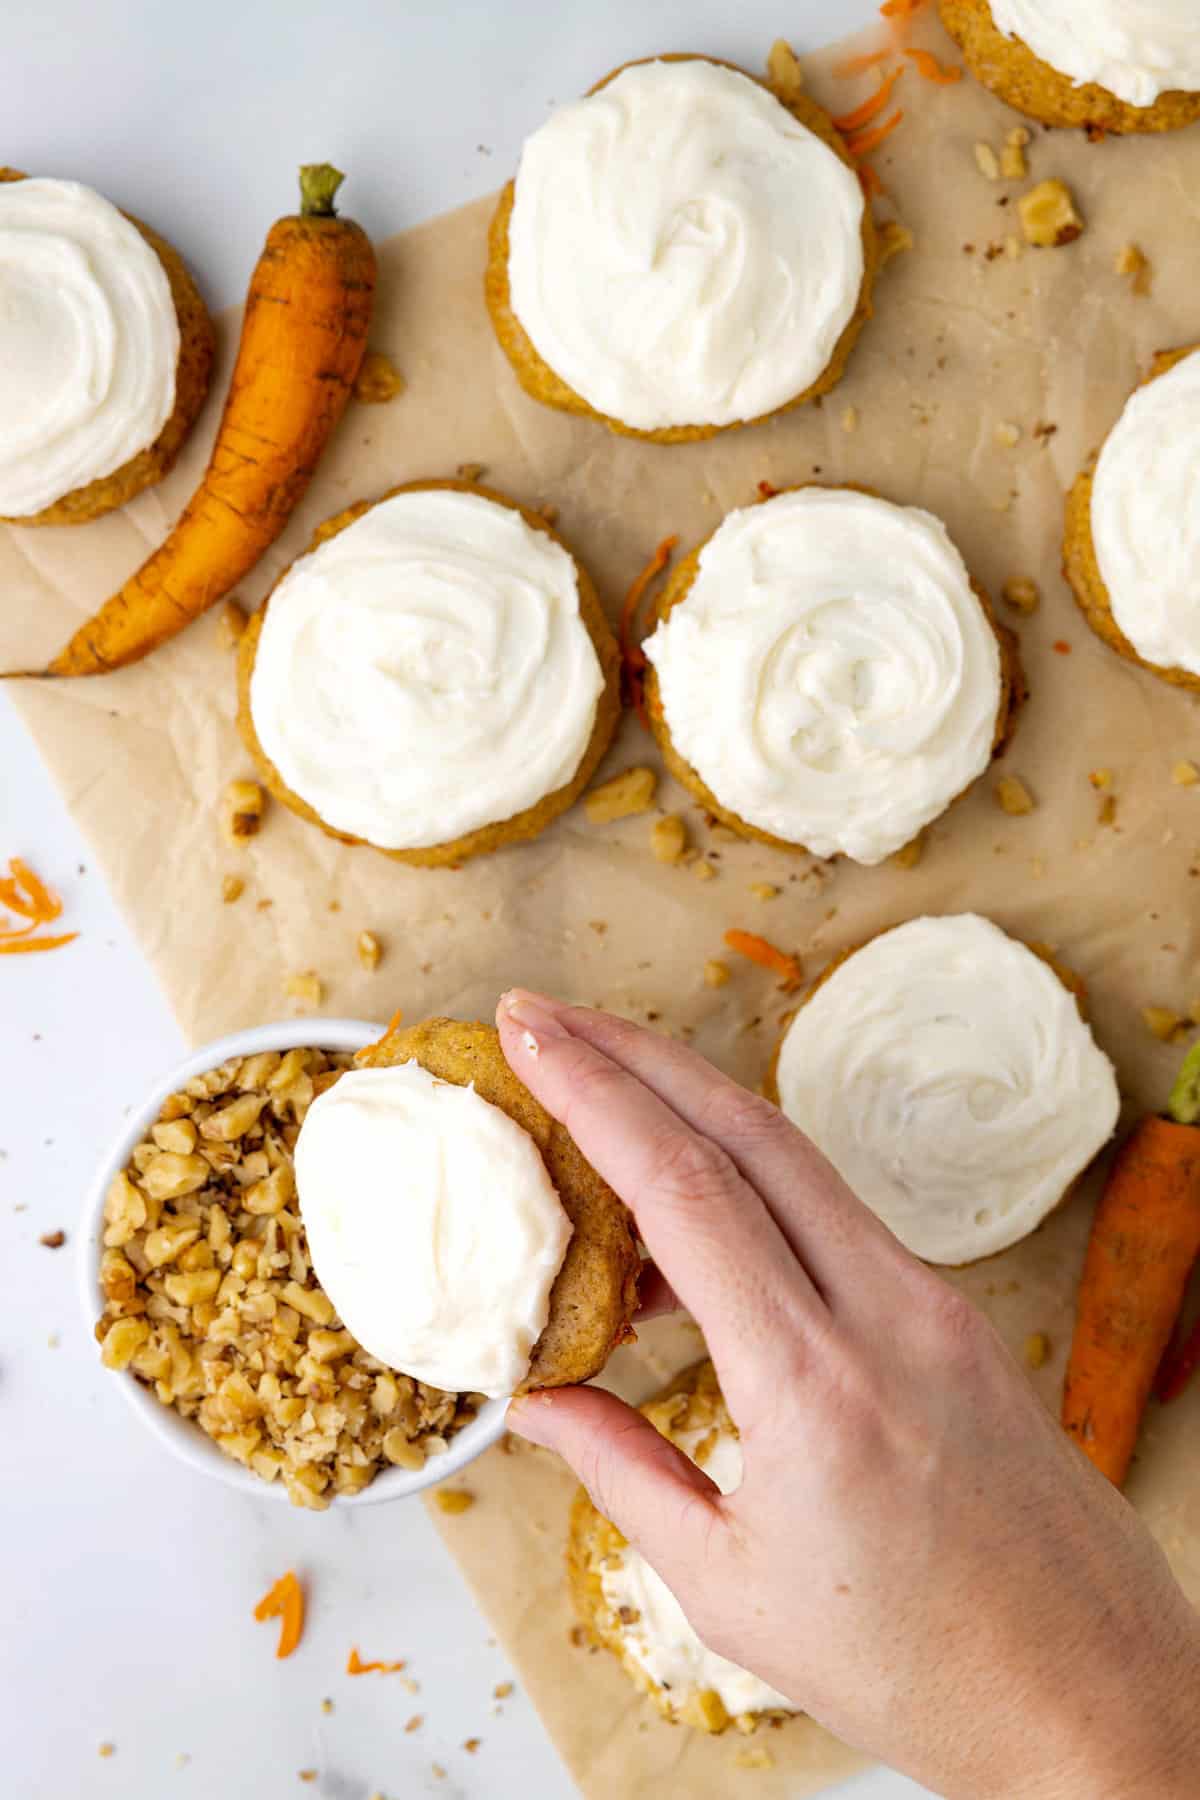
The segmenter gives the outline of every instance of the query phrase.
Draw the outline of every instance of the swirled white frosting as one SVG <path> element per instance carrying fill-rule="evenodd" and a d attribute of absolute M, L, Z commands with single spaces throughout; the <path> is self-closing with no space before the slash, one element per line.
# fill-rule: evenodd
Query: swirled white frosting
<path fill-rule="evenodd" d="M 857 1193 L 909 1249 L 929 1262 L 956 1266 L 999 1252 L 1027 1235 L 1045 1218 L 1112 1133 L 1120 1106 L 1115 1076 L 1064 984 L 1043 960 L 985 919 L 969 915 L 918 918 L 872 939 L 839 967 L 798 1012 L 783 1041 L 776 1075 L 782 1109 L 818 1146 Z"/>
<path fill-rule="evenodd" d="M 823 857 L 840 852 L 873 865 L 909 841 L 985 768 L 991 756 L 1002 690 L 998 644 L 946 528 L 931 515 L 849 490 L 807 488 L 729 515 L 702 550 L 694 583 L 644 646 L 658 677 L 664 718 L 675 746 L 723 805 L 747 822 Z"/>
<path fill-rule="evenodd" d="M 154 442 L 174 409 L 180 334 L 169 283 L 159 258 L 134 225 L 102 196 L 77 182 L 32 178 L 0 184 L 0 516 L 31 517 L 77 489 L 110 474 Z"/>
<path fill-rule="evenodd" d="M 512 308 L 543 360 L 597 411 L 638 429 L 731 424 L 771 412 L 807 389 L 824 370 L 857 304 L 864 274 L 863 195 L 853 170 L 760 85 L 734 70 L 696 59 L 634 65 L 582 100 L 558 108 L 524 145 L 510 225 L 509 277 Z"/>
<path fill-rule="evenodd" d="M 442 1390 L 507 1396 L 528 1373 L 531 1352 L 547 1321 L 551 1289 L 573 1231 L 537 1148 L 520 1126 L 473 1090 L 436 1079 L 414 1061 L 393 1067 L 348 1071 L 315 1100 L 306 1115 L 295 1149 L 297 1193 L 315 1272 L 345 1326 L 368 1352 L 393 1368 Z"/>
<path fill-rule="evenodd" d="M 705 1691 L 716 1691 L 730 1716 L 776 1709 L 794 1711 L 793 1703 L 756 1676 L 707 1648 L 692 1628 L 672 1591 L 641 1554 L 627 1544 L 613 1563 L 606 1559 L 598 1572 L 607 1606 L 623 1620 L 621 1637 L 626 1656 L 667 1692 L 678 1707 Z M 742 1481 L 743 1461 L 739 1439 L 727 1430 L 682 1434 L 675 1440 L 695 1461 L 697 1449 L 702 1449 L 702 1467 L 724 1495 L 734 1491 Z"/>
<path fill-rule="evenodd" d="M 1200 90 L 1200 11 L 1195 0 L 992 0 L 992 15 L 1001 33 L 1021 38 L 1033 53 L 1076 84 L 1097 83 L 1131 106 L 1148 107 L 1168 90 Z"/>
<path fill-rule="evenodd" d="M 516 510 L 475 494 L 452 490 L 414 490 L 383 500 L 346 529 L 297 561 L 273 592 L 263 625 L 251 685 L 251 712 L 259 742 L 288 785 L 333 827 L 388 850 L 442 844 L 529 808 L 573 778 L 590 740 L 604 676 L 581 614 L 575 564 L 555 539 L 530 527 Z"/>
<path fill-rule="evenodd" d="M 1177 666 L 1200 676 L 1200 352 L 1193 353 L 1133 393 L 1102 448 L 1095 471 L 1091 503 L 1091 528 L 1099 569 L 1109 594 L 1114 620 L 1141 657 L 1163 667 Z"/>

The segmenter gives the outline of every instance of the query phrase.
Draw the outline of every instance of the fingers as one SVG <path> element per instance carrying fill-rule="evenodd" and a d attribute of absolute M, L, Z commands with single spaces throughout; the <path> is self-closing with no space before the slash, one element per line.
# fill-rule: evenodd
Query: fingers
<path fill-rule="evenodd" d="M 587 1386 L 535 1391 L 512 1402 L 507 1413 L 510 1430 L 559 1454 L 580 1480 L 595 1505 L 673 1586 L 672 1575 L 677 1572 L 682 1587 L 698 1568 L 711 1568 L 715 1537 L 727 1530 L 719 1506 L 719 1491 L 709 1477 L 633 1408 L 601 1389 Z"/>
<path fill-rule="evenodd" d="M 863 1257 L 883 1258 L 888 1266 L 910 1259 L 894 1237 L 852 1191 L 812 1143 L 775 1106 L 726 1077 L 690 1048 L 617 1017 L 587 1008 L 565 1006 L 543 1001 L 572 1037 L 588 1045 L 641 1082 L 691 1128 L 719 1144 L 761 1198 L 793 1250 L 830 1303 L 859 1300 L 863 1291 Z"/>
<path fill-rule="evenodd" d="M 762 1370 L 777 1367 L 781 1348 L 796 1346 L 825 1309 L 759 1197 L 717 1143 L 688 1126 L 641 1081 L 570 1031 L 540 998 L 518 990 L 503 997 L 497 1014 L 502 1047 L 513 1069 L 554 1117 L 564 1124 L 585 1157 L 631 1207 L 648 1250 L 702 1330 L 720 1368 L 733 1415 L 745 1429 L 762 1398 Z"/>

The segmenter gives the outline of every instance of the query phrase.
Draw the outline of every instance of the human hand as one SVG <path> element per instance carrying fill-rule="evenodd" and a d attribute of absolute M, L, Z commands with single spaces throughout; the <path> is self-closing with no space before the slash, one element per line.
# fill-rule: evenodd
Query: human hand
<path fill-rule="evenodd" d="M 956 1800 L 1089 1800 L 1196 1795 L 1200 1757 L 1200 1627 L 1159 1550 L 1129 1507 L 1057 1428 L 981 1313 L 898 1243 L 786 1118 L 678 1044 L 613 1017 L 515 990 L 502 998 L 496 1018 L 509 1064 L 628 1204 L 657 1268 L 651 1286 L 677 1295 L 702 1328 L 743 1445 L 743 1485 L 723 1499 L 707 1476 L 627 1405 L 595 1387 L 539 1392 L 512 1403 L 511 1428 L 565 1458 L 598 1506 L 665 1579 L 707 1645 L 754 1672 L 840 1736 Z"/>

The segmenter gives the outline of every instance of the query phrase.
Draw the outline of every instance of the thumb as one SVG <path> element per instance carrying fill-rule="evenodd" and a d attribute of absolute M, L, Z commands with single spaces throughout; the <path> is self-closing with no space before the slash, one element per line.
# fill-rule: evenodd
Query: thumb
<path fill-rule="evenodd" d="M 534 1391 L 511 1402 L 507 1415 L 509 1427 L 521 1436 L 560 1455 L 583 1484 L 598 1511 L 671 1583 L 671 1571 L 679 1570 L 686 1588 L 687 1572 L 712 1561 L 714 1532 L 725 1530 L 719 1490 L 709 1477 L 641 1414 L 608 1392 L 590 1386 Z"/>

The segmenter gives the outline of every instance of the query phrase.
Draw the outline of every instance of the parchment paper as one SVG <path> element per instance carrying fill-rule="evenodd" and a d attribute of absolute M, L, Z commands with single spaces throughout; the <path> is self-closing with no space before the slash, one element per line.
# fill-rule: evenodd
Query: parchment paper
<path fill-rule="evenodd" d="M 1129 1113 L 1161 1104 L 1180 1050 L 1156 1044 L 1139 1017 L 1148 1002 L 1184 1010 L 1199 996 L 1200 790 L 1172 785 L 1172 765 L 1200 753 L 1195 701 L 1121 661 L 1086 631 L 1057 572 L 1063 492 L 1157 349 L 1200 339 L 1200 131 L 1091 146 L 1079 135 L 1033 133 L 1030 180 L 1058 174 L 1073 184 L 1088 226 L 1069 249 L 1005 255 L 1021 184 L 988 182 L 976 169 L 975 143 L 999 147 L 1018 118 L 968 80 L 940 90 L 907 73 L 899 92 L 907 117 L 879 159 L 894 211 L 916 238 L 882 273 L 875 312 L 843 382 L 822 406 L 702 445 L 646 446 L 540 408 L 521 394 L 491 336 L 480 291 L 489 203 L 475 204 L 383 244 L 374 345 L 393 354 L 410 385 L 388 408 L 351 407 L 293 524 L 241 593 L 253 603 L 326 514 L 395 483 L 482 462 L 492 483 L 526 502 L 557 504 L 560 530 L 589 566 L 613 614 L 630 579 L 666 531 L 692 546 L 766 481 L 853 480 L 942 514 L 977 575 L 995 595 L 1009 576 L 1034 576 L 1044 603 L 1019 629 L 1033 692 L 1007 763 L 1038 800 L 1031 816 L 1002 815 L 987 777 L 933 831 L 916 869 L 827 867 L 711 834 L 689 800 L 664 781 L 660 806 L 682 812 L 716 879 L 652 861 L 647 816 L 596 829 L 578 808 L 540 842 L 445 872 L 404 870 L 368 850 L 339 848 L 277 806 L 248 852 L 224 849 L 215 817 L 223 783 L 250 770 L 233 728 L 234 670 L 210 617 L 137 668 L 103 680 L 24 688 L 15 699 L 193 1041 L 286 1014 L 285 975 L 316 969 L 331 1013 L 489 1016 L 502 987 L 529 982 L 688 1034 L 701 1050 L 749 1085 L 760 1080 L 787 1002 L 748 964 L 720 991 L 702 985 L 702 964 L 736 923 L 802 952 L 813 973 L 839 948 L 919 911 L 981 910 L 1015 933 L 1052 944 L 1089 982 L 1096 1034 L 1118 1064 Z M 646 1794 L 714 1800 L 745 1780 L 763 1800 L 812 1793 L 851 1767 L 850 1757 L 804 1721 L 758 1736 L 774 1766 L 736 1773 L 748 1739 L 707 1739 L 661 1724 L 607 1657 L 572 1648 L 560 1565 L 570 1481 L 542 1452 L 495 1452 L 470 1474 L 481 1503 L 460 1518 L 435 1516 L 586 1794 L 611 1800 Z M 77 530 L 0 530 L 0 667 L 47 656 L 159 539 L 195 484 L 217 425 L 214 401 L 172 479 L 113 518 Z M 1094 1180 L 1034 1240 L 954 1280 L 986 1306 L 1013 1347 L 1042 1329 L 1054 1348 L 1036 1383 L 1056 1406 Z M 1200 1393 L 1151 1418 L 1129 1491 L 1200 1600 Z M 639 1400 L 700 1349 L 693 1327 L 657 1326 L 613 1364 L 613 1379 Z M 811 89 L 842 110 L 866 89 L 829 75 L 829 52 L 805 60 Z M 1131 240 L 1151 259 L 1153 294 L 1136 298 L 1113 260 Z M 656 755 L 630 718 L 604 772 Z M 1116 822 L 1101 827 L 1088 772 L 1114 770 Z M 374 975 L 359 969 L 353 943 L 364 926 L 380 934 L 386 957 Z M 238 317 L 227 316 L 215 395 L 223 393 Z M 233 907 L 221 904 L 221 876 L 244 873 L 248 891 Z M 749 889 L 766 880 L 783 891 L 764 904 Z M 996 441 L 1004 423 L 1021 427 L 1015 448 Z M 927 25 L 927 41 L 948 58 L 951 46 Z"/>

